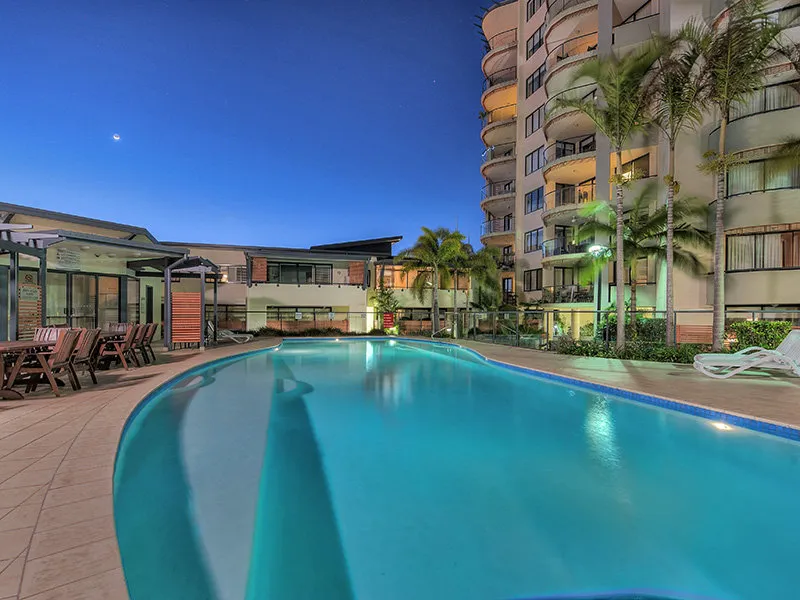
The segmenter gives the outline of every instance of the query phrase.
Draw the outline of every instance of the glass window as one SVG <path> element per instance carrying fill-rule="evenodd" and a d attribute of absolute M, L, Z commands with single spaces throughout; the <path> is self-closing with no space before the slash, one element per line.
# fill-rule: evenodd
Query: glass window
<path fill-rule="evenodd" d="M 97 298 L 98 312 L 97 323 L 108 323 L 119 322 L 120 312 L 120 301 L 119 286 L 120 282 L 118 277 L 99 276 L 97 284 Z M 131 315 L 128 315 L 128 322 L 131 322 Z M 138 314 L 133 316 L 138 318 Z"/>
<path fill-rule="evenodd" d="M 574 285 L 575 283 L 575 274 L 573 268 L 563 268 L 555 267 L 553 270 L 554 284 L 556 287 Z"/>
<path fill-rule="evenodd" d="M 316 265 L 315 270 L 315 283 L 320 284 L 330 284 L 332 281 L 332 265 Z"/>
<path fill-rule="evenodd" d="M 542 47 L 544 39 L 544 24 L 538 28 L 526 42 L 526 59 L 529 59 L 538 49 Z"/>
<path fill-rule="evenodd" d="M 526 80 L 526 98 L 531 95 L 543 85 L 546 74 L 546 64 L 542 64 L 539 68 L 534 71 Z"/>
<path fill-rule="evenodd" d="M 526 137 L 530 136 L 534 132 L 541 128 L 544 118 L 545 110 L 545 106 L 542 105 L 526 117 L 525 128 L 525 133 Z"/>
<path fill-rule="evenodd" d="M 526 20 L 530 20 L 530 19 L 540 7 L 544 4 L 545 0 L 527 0 L 526 13 Z"/>
<path fill-rule="evenodd" d="M 281 269 L 279 264 L 268 263 L 267 276 L 267 281 L 271 283 L 280 283 L 280 275 Z"/>
<path fill-rule="evenodd" d="M 543 233 L 542 227 L 537 229 L 526 232 L 524 236 L 524 252 L 529 253 L 541 249 Z"/>
<path fill-rule="evenodd" d="M 540 187 L 525 194 L 525 213 L 527 214 L 543 208 L 544 198 L 544 187 Z"/>
<path fill-rule="evenodd" d="M 127 297 L 126 301 L 127 315 L 127 321 L 133 323 L 140 323 L 140 282 L 138 279 L 128 278 L 126 292 Z"/>
<path fill-rule="evenodd" d="M 524 271 L 524 291 L 528 292 L 531 291 L 538 291 L 542 289 L 542 268 Z"/>
<path fill-rule="evenodd" d="M 621 173 L 623 178 L 626 180 L 637 178 L 644 178 L 649 177 L 649 154 L 645 154 L 622 165 Z"/>
<path fill-rule="evenodd" d="M 745 235 L 733 235 L 726 238 L 726 271 L 769 270 L 800 267 L 800 231 L 786 231 L 788 232 L 764 233 Z"/>
<path fill-rule="evenodd" d="M 526 155 L 525 160 L 525 175 L 528 175 L 540 169 L 544 166 L 544 146 L 540 146 L 537 150 Z"/>

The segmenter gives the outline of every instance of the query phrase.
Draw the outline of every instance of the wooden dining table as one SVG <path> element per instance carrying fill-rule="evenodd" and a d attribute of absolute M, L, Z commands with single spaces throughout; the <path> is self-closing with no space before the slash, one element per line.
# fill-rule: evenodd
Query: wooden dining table
<path fill-rule="evenodd" d="M 9 399 L 18 400 L 24 398 L 23 394 L 12 389 L 23 362 L 26 356 L 49 350 L 55 345 L 55 341 L 0 341 L 0 399 Z"/>

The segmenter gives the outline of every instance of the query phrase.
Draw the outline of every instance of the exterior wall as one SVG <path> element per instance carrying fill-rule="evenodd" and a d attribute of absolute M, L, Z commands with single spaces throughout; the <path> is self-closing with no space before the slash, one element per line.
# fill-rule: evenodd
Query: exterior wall
<path fill-rule="evenodd" d="M 782 271 L 776 270 L 774 271 L 761 271 L 734 273 L 728 273 L 725 278 L 726 292 L 726 304 L 736 306 L 766 306 L 778 304 L 795 306 L 800 305 L 800 270 L 788 270 Z"/>

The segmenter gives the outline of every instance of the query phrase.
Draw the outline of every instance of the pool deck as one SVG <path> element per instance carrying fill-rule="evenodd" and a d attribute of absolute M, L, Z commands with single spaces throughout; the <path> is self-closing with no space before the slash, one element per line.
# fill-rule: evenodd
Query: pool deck
<path fill-rule="evenodd" d="M 160 352 L 158 364 L 125 372 L 119 369 L 99 373 L 99 386 L 88 385 L 80 392 L 67 391 L 60 399 L 43 389 L 21 401 L 0 401 L 0 599 L 127 599 L 113 522 L 112 488 L 113 460 L 125 420 L 148 392 L 187 369 L 215 359 L 275 345 L 281 340 L 267 337 L 242 346 L 228 345 L 204 351 Z M 493 360 L 757 418 L 800 428 L 800 379 L 791 377 L 741 376 L 722 381 L 709 379 L 687 366 L 556 355 L 537 351 L 468 341 L 460 343 Z"/>

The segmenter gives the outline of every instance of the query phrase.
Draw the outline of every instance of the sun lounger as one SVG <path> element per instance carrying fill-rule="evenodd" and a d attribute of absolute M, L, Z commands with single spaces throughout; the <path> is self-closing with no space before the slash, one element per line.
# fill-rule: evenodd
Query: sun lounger
<path fill-rule="evenodd" d="M 249 334 L 238 334 L 226 329 L 217 329 L 217 341 L 222 341 L 229 340 L 239 344 L 248 342 L 252 340 L 253 336 Z M 209 337 L 213 339 L 215 329 L 212 321 L 207 322 Z"/>
<path fill-rule="evenodd" d="M 756 347 L 750 347 L 731 354 L 719 353 L 699 354 L 694 357 L 694 368 L 711 378 L 724 379 L 750 369 L 769 369 L 789 371 L 800 377 L 800 330 L 792 330 L 776 349 L 772 350 Z"/>

